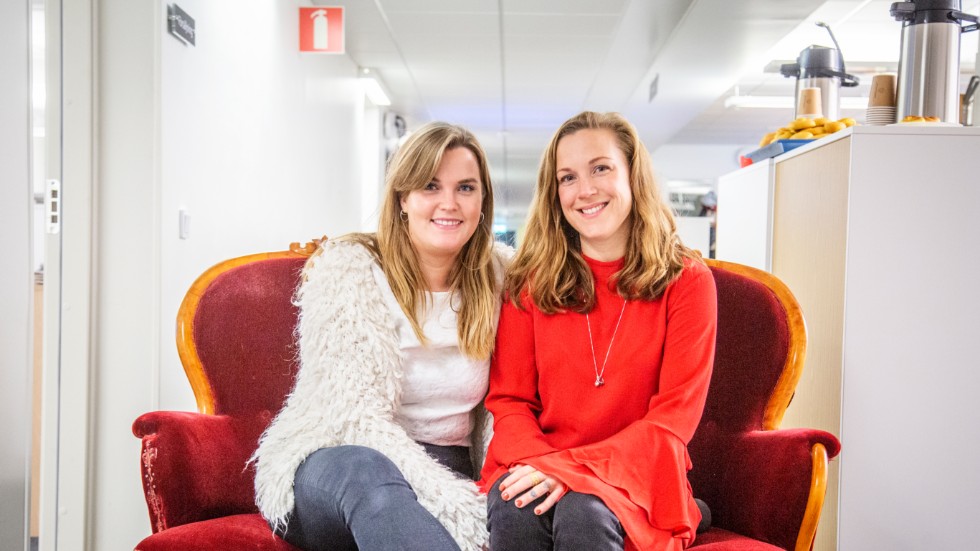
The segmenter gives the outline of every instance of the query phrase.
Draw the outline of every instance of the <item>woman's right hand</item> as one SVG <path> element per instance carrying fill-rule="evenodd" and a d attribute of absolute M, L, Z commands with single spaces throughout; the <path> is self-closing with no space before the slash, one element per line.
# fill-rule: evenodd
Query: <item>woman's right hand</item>
<path fill-rule="evenodd" d="M 535 506 L 534 511 L 536 515 L 540 515 L 551 509 L 556 502 L 567 492 L 567 487 L 559 480 L 544 473 L 529 465 L 516 465 L 510 469 L 510 473 L 500 484 L 501 497 L 506 501 L 517 496 L 515 504 L 519 509 L 544 496 L 547 496 L 542 502 Z"/>

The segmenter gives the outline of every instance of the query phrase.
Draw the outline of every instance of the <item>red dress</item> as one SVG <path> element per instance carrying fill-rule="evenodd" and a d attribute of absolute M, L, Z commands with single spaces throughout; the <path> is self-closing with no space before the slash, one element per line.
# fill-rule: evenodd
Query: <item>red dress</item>
<path fill-rule="evenodd" d="M 623 314 L 603 373 L 604 385 L 597 388 L 586 315 L 568 311 L 546 316 L 526 300 L 523 312 L 507 301 L 502 308 L 485 407 L 494 415 L 494 434 L 481 475 L 481 486 L 485 492 L 514 464 L 528 464 L 564 482 L 570 490 L 598 496 L 617 515 L 627 535 L 626 550 L 681 549 L 692 543 L 700 517 L 685 473 L 692 467 L 686 448 L 702 415 L 713 363 L 717 317 L 716 293 L 712 273 L 700 263 L 688 261 L 681 275 L 669 285 L 661 297 L 653 301 L 631 300 L 622 311 L 624 301 L 609 285 L 610 277 L 623 266 L 623 261 L 601 262 L 586 258 L 596 280 L 597 307 L 589 314 L 597 364 L 600 371 L 621 310 Z"/>

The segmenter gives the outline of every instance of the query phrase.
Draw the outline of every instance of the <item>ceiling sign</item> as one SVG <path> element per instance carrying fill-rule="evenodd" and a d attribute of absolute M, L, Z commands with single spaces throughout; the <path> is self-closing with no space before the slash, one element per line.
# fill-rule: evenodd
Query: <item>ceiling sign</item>
<path fill-rule="evenodd" d="M 344 7 L 315 6 L 317 7 L 299 7 L 299 24 L 300 52 L 306 52 L 340 54 L 345 52 L 344 21 Z"/>

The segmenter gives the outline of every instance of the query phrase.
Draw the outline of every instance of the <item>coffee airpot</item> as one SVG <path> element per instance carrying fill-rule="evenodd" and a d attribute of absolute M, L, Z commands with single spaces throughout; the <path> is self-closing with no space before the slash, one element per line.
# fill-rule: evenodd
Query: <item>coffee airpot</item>
<path fill-rule="evenodd" d="M 897 117 L 900 121 L 907 116 L 938 117 L 942 122 L 959 123 L 959 83 L 960 39 L 962 33 L 978 30 L 977 16 L 961 12 L 961 0 L 917 0 L 908 2 L 896 2 L 891 5 L 889 14 L 902 23 L 901 51 L 897 82 Z M 964 21 L 973 23 L 963 26 Z"/>
<path fill-rule="evenodd" d="M 796 63 L 782 65 L 780 71 L 783 76 L 796 78 L 795 96 L 795 117 L 803 115 L 820 115 L 831 120 L 839 120 L 840 87 L 856 87 L 859 82 L 858 77 L 846 73 L 844 62 L 839 46 L 829 26 L 819 21 L 817 25 L 827 29 L 836 48 L 812 45 L 801 51 Z M 800 113 L 801 95 L 805 89 L 818 88 L 821 102 L 821 113 Z"/>

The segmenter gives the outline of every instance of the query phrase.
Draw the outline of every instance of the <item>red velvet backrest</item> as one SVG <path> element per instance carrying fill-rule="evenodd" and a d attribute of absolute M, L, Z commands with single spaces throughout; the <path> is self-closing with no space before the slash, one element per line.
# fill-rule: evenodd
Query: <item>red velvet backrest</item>
<path fill-rule="evenodd" d="M 194 315 L 193 334 L 197 352 L 213 394 L 216 414 L 245 415 L 256 414 L 268 420 L 278 412 L 292 386 L 298 367 L 298 352 L 294 335 L 298 312 L 292 301 L 306 257 L 289 257 L 259 260 L 231 268 L 214 279 L 202 295 Z"/>
<path fill-rule="evenodd" d="M 761 429 L 766 407 L 785 365 L 790 344 L 789 326 L 786 311 L 776 295 L 760 281 L 712 266 L 718 297 L 718 320 L 715 361 L 701 426 L 711 425 L 724 431 L 738 432 Z"/>
<path fill-rule="evenodd" d="M 292 385 L 298 366 L 294 332 L 298 311 L 292 302 L 306 257 L 262 259 L 232 268 L 215 278 L 200 299 L 194 320 L 194 341 L 214 396 L 215 414 L 259 413 L 273 415 L 279 410 Z M 761 282 L 712 266 L 718 295 L 718 325 L 715 363 L 701 425 L 713 425 L 726 431 L 739 432 L 761 428 L 765 408 L 785 365 L 789 343 L 789 327 L 784 308 L 774 293 Z"/>

